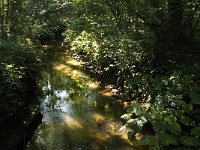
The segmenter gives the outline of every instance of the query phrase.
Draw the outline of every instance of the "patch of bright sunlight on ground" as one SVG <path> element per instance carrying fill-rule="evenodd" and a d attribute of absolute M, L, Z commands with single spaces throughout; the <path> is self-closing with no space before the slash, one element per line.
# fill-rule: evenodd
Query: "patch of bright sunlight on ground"
<path fill-rule="evenodd" d="M 119 131 L 119 128 L 123 125 L 119 122 L 114 120 L 113 118 L 109 117 L 105 117 L 105 116 L 101 114 L 96 113 L 94 114 L 93 114 L 91 118 L 95 121 L 95 123 L 103 129 L 104 133 L 96 134 L 97 138 L 97 139 L 101 138 L 100 139 L 108 140 L 106 139 L 109 138 L 113 136 L 117 136 L 121 138 L 122 139 L 127 142 L 128 141 L 127 132 L 128 131 L 121 132 L 123 131 Z M 105 137 L 101 137 L 101 135 L 103 136 Z"/>
<path fill-rule="evenodd" d="M 56 65 L 54 68 L 55 70 L 63 72 L 66 76 L 71 77 L 73 79 L 80 79 L 78 80 L 83 81 L 90 78 L 86 75 L 86 74 L 81 71 L 77 70 L 75 70 L 72 68 L 68 66 L 63 64 L 58 64 L 60 65 Z"/>
<path fill-rule="evenodd" d="M 101 93 L 102 96 L 108 97 L 112 97 L 113 95 L 112 91 L 109 89 L 104 89 Z"/>
<path fill-rule="evenodd" d="M 107 97 L 111 97 L 117 95 L 118 90 L 111 85 L 108 85 L 103 88 L 105 89 L 101 91 L 101 95 Z"/>
<path fill-rule="evenodd" d="M 98 88 L 99 86 L 97 82 L 88 82 L 87 85 L 89 88 L 90 89 L 94 90 Z"/>
<path fill-rule="evenodd" d="M 66 63 L 70 65 L 75 66 L 82 67 L 81 63 L 80 62 L 76 60 L 71 58 L 72 59 L 67 60 Z"/>
<path fill-rule="evenodd" d="M 98 82 L 95 82 L 91 81 L 90 77 L 83 72 L 84 71 L 74 69 L 66 64 L 67 65 L 63 64 L 57 64 L 59 65 L 55 65 L 54 69 L 58 71 L 60 71 L 66 75 L 67 76 L 73 79 L 77 79 L 85 84 L 86 84 L 86 86 L 90 89 L 94 90 L 98 88 L 99 87 Z M 68 65 L 69 64 L 76 66 L 82 67 L 80 63 L 77 60 L 71 59 L 68 61 Z"/>
<path fill-rule="evenodd" d="M 83 128 L 82 124 L 78 121 L 72 117 L 68 115 L 64 115 L 63 117 L 65 122 L 66 123 L 68 127 L 73 128 Z"/>

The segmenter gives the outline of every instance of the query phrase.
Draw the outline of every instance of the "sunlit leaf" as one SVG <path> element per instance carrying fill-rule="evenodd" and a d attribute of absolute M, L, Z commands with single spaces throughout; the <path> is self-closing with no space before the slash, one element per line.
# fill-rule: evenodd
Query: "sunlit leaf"
<path fill-rule="evenodd" d="M 129 124 L 133 124 L 137 122 L 137 119 L 131 119 L 126 122 Z"/>
<path fill-rule="evenodd" d="M 145 116 L 141 116 L 140 119 L 143 123 L 146 123 L 148 121 L 146 117 Z"/>
<path fill-rule="evenodd" d="M 122 131 L 127 129 L 127 125 L 122 126 L 119 130 L 120 131 Z"/>
<path fill-rule="evenodd" d="M 128 113 L 129 114 L 125 114 L 120 117 L 121 118 L 127 120 L 129 120 L 131 118 L 132 114 Z"/>
<path fill-rule="evenodd" d="M 138 104 L 133 104 L 127 111 L 127 112 L 132 113 L 133 113 L 138 116 L 143 112 L 141 111 L 143 111 L 141 106 Z"/>

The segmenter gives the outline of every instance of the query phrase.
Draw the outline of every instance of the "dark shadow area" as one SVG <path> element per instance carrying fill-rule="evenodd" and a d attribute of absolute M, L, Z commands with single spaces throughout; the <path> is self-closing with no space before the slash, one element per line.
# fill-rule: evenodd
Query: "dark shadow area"
<path fill-rule="evenodd" d="M 42 122 L 43 115 L 40 112 L 35 115 L 33 117 L 31 121 L 26 127 L 24 133 L 24 135 L 20 140 L 17 146 L 16 145 L 16 150 L 21 150 L 25 149 L 27 144 L 31 139 L 35 132 L 38 127 Z"/>

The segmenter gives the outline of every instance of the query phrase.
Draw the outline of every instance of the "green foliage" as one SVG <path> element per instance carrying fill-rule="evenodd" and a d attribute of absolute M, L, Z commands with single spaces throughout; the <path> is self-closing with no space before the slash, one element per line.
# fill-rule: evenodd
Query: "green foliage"
<path fill-rule="evenodd" d="M 199 3 L 195 1 L 166 1 L 162 0 L 158 1 L 122 1 L 80 0 L 72 2 L 73 12 L 74 14 L 73 19 L 68 26 L 68 30 L 65 33 L 65 43 L 70 46 L 73 53 L 78 54 L 95 73 L 105 78 L 113 79 L 115 84 L 120 88 L 125 99 L 135 100 L 135 103 L 128 110 L 127 114 L 123 115 L 122 118 L 128 121 L 124 127 L 129 127 L 133 130 L 129 134 L 130 141 L 134 144 L 134 135 L 141 130 L 147 122 L 151 123 L 156 134 L 142 138 L 141 144 L 150 145 L 150 149 L 158 149 L 167 147 L 171 148 L 180 147 L 194 148 L 198 147 L 199 137 L 195 133 L 199 125 L 198 112 L 200 95 L 199 80 L 199 56 L 190 44 L 194 37 L 193 31 L 197 31 L 198 25 Z M 176 9 L 181 10 L 176 13 Z M 188 67 L 193 63 L 193 67 Z M 188 144 L 183 143 L 188 142 Z"/>
<path fill-rule="evenodd" d="M 192 103 L 195 104 L 200 104 L 200 94 L 196 92 L 191 92 L 190 95 L 191 100 L 192 98 Z"/>
<path fill-rule="evenodd" d="M 198 111 L 200 98 L 199 77 L 200 73 L 199 63 L 200 57 L 198 53 L 199 47 L 199 42 L 196 37 L 199 33 L 199 2 L 194 0 L 188 1 L 184 1 L 178 0 L 174 1 L 168 0 L 151 1 L 147 0 L 140 1 L 122 0 L 113 1 L 91 0 L 72 1 L 73 13 L 73 20 L 68 24 L 68 28 L 65 34 L 65 39 L 64 43 L 71 48 L 72 53 L 78 54 L 88 67 L 97 75 L 104 79 L 113 80 L 113 84 L 117 85 L 125 99 L 129 99 L 135 103 L 129 108 L 127 113 L 121 117 L 128 121 L 124 128 L 129 127 L 133 130 L 129 134 L 130 141 L 134 144 L 134 135 L 138 132 L 142 130 L 147 123 L 151 123 L 156 135 L 150 135 L 142 139 L 141 144 L 148 145 L 150 149 L 175 148 L 185 148 L 191 149 L 198 148 L 199 136 L 194 133 L 199 130 L 199 124 Z"/>
<path fill-rule="evenodd" d="M 71 50 L 74 51 L 82 53 L 88 57 L 89 58 L 84 58 L 89 60 L 86 60 L 89 61 L 91 60 L 94 61 L 98 58 L 97 57 L 99 49 L 99 45 L 98 44 L 96 40 L 95 42 L 95 38 L 92 35 L 87 33 L 88 32 L 83 31 L 79 36 L 75 38 L 71 44 Z"/>
<path fill-rule="evenodd" d="M 24 9 L 23 16 L 27 16 L 24 22 L 24 27 L 23 31 L 25 32 L 23 36 L 28 37 L 34 41 L 38 41 L 42 43 L 45 42 L 59 41 L 59 43 L 62 39 L 62 32 L 64 32 L 65 28 L 65 26 L 64 21 L 66 24 L 67 20 L 62 18 L 66 18 L 65 14 L 66 15 L 68 15 L 70 10 L 69 5 L 70 2 L 66 1 L 55 1 L 47 0 L 43 1 L 36 0 L 32 1 L 27 1 L 27 5 L 24 6 Z"/>
<path fill-rule="evenodd" d="M 16 41 L 0 41 L 0 98 L 0 133 L 1 131 L 0 138 L 0 146 L 3 148 L 13 149 L 22 137 L 22 132 L 25 132 L 24 122 L 29 122 L 35 112 L 38 111 L 38 103 L 37 94 L 38 90 L 37 85 L 37 80 L 36 76 L 38 76 L 40 72 L 40 67 L 41 63 L 39 57 L 39 51 L 37 51 L 35 47 L 28 46 L 20 43 Z"/>
<path fill-rule="evenodd" d="M 75 14 L 73 21 L 70 22 L 68 30 L 65 33 L 65 44 L 69 45 L 73 53 L 81 55 L 83 60 L 88 63 L 89 68 L 92 68 L 96 74 L 107 76 L 114 76 L 115 78 L 119 78 L 123 77 L 126 80 L 132 73 L 137 72 L 136 69 L 141 70 L 142 65 L 151 63 L 151 59 L 153 55 L 154 38 L 148 30 L 140 29 L 142 30 L 136 30 L 134 24 L 130 24 L 130 28 L 126 30 L 119 28 L 119 23 L 113 15 L 110 9 L 109 5 L 97 0 L 94 2 L 89 0 L 87 1 L 75 1 L 72 3 L 74 8 Z M 142 26 L 141 21 L 137 24 Z M 95 11 L 92 10 L 95 8 Z"/>
<path fill-rule="evenodd" d="M 0 17 L 1 19 L 0 24 L 1 28 L 0 29 L 0 35 L 1 39 L 7 40 L 8 39 L 14 39 L 23 40 L 27 38 L 31 39 L 34 42 L 38 42 L 36 41 L 40 40 L 40 42 L 47 42 L 48 40 L 55 41 L 55 40 L 60 41 L 62 40 L 62 33 L 65 29 L 64 21 L 65 23 L 69 20 L 65 18 L 67 17 L 65 16 L 70 15 L 69 11 L 71 11 L 71 8 L 69 8 L 69 3 L 72 3 L 69 1 L 70 2 L 63 0 L 56 1 L 46 0 L 19 0 L 15 1 L 7 0 L 2 0 L 0 6 Z"/>
<path fill-rule="evenodd" d="M 181 147 L 196 148 L 200 146 L 200 141 L 198 132 L 199 128 L 199 124 L 200 120 L 196 117 L 199 112 L 199 88 L 198 83 L 195 83 L 195 76 L 192 77 L 186 74 L 186 72 L 178 72 L 178 71 L 171 74 L 155 78 L 148 76 L 143 77 L 149 81 L 145 83 L 147 84 L 142 83 L 144 86 L 141 91 L 148 95 L 140 97 L 140 99 L 147 100 L 147 102 L 143 104 L 135 103 L 127 110 L 127 114 L 122 116 L 122 118 L 128 120 L 126 125 L 132 129 L 131 133 L 134 134 L 130 137 L 131 141 L 135 139 L 134 135 L 138 132 L 142 129 L 146 122 L 151 123 L 155 132 L 155 135 L 145 136 L 140 142 L 140 144 L 145 145 L 149 145 L 157 147 L 171 147 L 171 149 L 177 147 Z M 151 104 L 147 105 L 149 101 Z M 191 92 L 196 90 L 196 92 Z M 186 81 L 185 79 L 189 79 Z M 148 100 L 148 96 L 150 99 Z"/>
<path fill-rule="evenodd" d="M 1 85 L 0 90 L 0 96 L 4 98 L 0 100 L 0 115 L 1 117 L 0 122 L 3 128 L 9 122 L 21 121 L 25 115 L 25 112 L 29 109 L 35 109 L 29 106 L 35 103 L 35 98 L 36 82 L 36 74 L 38 74 L 40 70 L 39 66 L 39 59 L 36 52 L 34 48 L 16 42 L 12 42 L 6 41 L 8 42 L 1 42 L 0 45 L 0 82 Z M 26 98 L 29 97 L 29 99 Z"/>

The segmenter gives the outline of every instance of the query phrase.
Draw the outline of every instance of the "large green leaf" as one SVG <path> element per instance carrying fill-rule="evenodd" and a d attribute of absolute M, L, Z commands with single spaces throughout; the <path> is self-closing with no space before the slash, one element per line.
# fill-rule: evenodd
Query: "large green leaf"
<path fill-rule="evenodd" d="M 156 145 L 157 143 L 157 136 L 145 136 L 140 142 L 141 145 Z"/>
<path fill-rule="evenodd" d="M 129 131 L 128 133 L 128 137 L 129 141 L 131 144 L 131 145 L 135 145 L 137 141 L 136 141 L 135 137 L 135 133 L 133 131 Z"/>
<path fill-rule="evenodd" d="M 184 111 L 189 112 L 187 111 L 192 111 L 193 107 L 193 104 L 191 103 L 184 105 L 183 108 Z"/>
<path fill-rule="evenodd" d="M 197 127 L 196 127 L 191 130 L 191 134 L 194 135 L 198 136 L 199 138 L 200 136 L 200 126 L 199 126 Z"/>
<path fill-rule="evenodd" d="M 172 124 L 176 122 L 177 120 L 177 118 L 175 116 L 171 115 L 168 116 L 163 119 L 169 124 Z"/>
<path fill-rule="evenodd" d="M 165 131 L 167 127 L 167 123 L 163 120 L 158 118 L 153 118 L 151 121 L 152 124 L 154 129 L 156 132 Z"/>
<path fill-rule="evenodd" d="M 181 132 L 181 126 L 176 122 L 172 124 L 169 124 L 168 123 L 167 128 L 172 134 L 176 135 L 179 135 Z"/>
<path fill-rule="evenodd" d="M 192 124 L 193 120 L 186 116 L 181 116 L 180 121 L 185 124 L 188 125 Z"/>
<path fill-rule="evenodd" d="M 138 104 L 134 104 L 127 110 L 129 113 L 133 113 L 138 116 L 143 112 L 142 107 Z"/>
<path fill-rule="evenodd" d="M 138 125 L 138 123 L 134 124 L 133 123 L 132 128 L 133 130 L 131 131 L 135 134 L 137 133 L 142 129 L 142 125 Z"/>
<path fill-rule="evenodd" d="M 200 94 L 196 92 L 191 92 L 189 95 L 192 100 L 192 103 L 195 104 L 200 104 Z"/>
<path fill-rule="evenodd" d="M 170 145 L 168 144 L 177 145 L 178 144 L 177 139 L 177 137 L 173 135 L 165 134 L 167 133 L 163 133 L 158 136 L 159 138 L 160 143 L 163 145 Z"/>
<path fill-rule="evenodd" d="M 183 145 L 192 146 L 196 146 L 194 147 L 200 146 L 200 139 L 199 139 L 195 137 L 183 136 L 185 137 L 181 137 L 180 140 L 180 141 Z"/>
<path fill-rule="evenodd" d="M 138 119 L 131 119 L 126 122 L 129 124 L 136 124 L 136 123 Z"/>
<path fill-rule="evenodd" d="M 128 113 L 123 115 L 122 114 L 121 118 L 127 120 L 131 119 L 132 114 L 130 113 Z"/>

